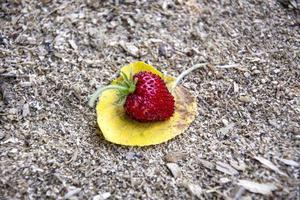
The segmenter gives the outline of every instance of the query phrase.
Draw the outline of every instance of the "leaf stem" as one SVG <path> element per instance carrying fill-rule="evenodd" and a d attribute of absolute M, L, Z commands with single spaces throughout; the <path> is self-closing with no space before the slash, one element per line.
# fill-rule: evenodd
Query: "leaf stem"
<path fill-rule="evenodd" d="M 183 78 L 190 73 L 195 70 L 202 67 L 206 66 L 209 63 L 199 63 L 201 64 L 197 64 L 190 68 L 184 71 L 176 78 L 175 83 L 172 88 L 172 92 L 173 91 Z"/>
<path fill-rule="evenodd" d="M 209 64 L 210 63 L 199 63 L 184 71 L 177 77 L 173 86 L 171 90 L 174 91 L 174 90 L 183 78 L 190 73 L 195 70 L 205 66 Z M 233 68 L 239 66 L 238 64 L 229 64 L 227 65 L 215 65 L 216 68 L 224 69 Z"/>

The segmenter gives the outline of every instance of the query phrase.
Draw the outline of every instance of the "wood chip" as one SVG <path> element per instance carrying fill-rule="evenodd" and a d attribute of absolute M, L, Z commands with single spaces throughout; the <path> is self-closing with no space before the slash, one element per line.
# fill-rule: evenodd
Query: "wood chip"
<path fill-rule="evenodd" d="M 3 82 L 0 78 L 0 99 L 2 102 L 3 100 L 5 104 L 9 104 L 15 97 L 15 95 L 13 91 L 13 87 L 12 85 L 5 82 Z"/>
<path fill-rule="evenodd" d="M 26 88 L 30 87 L 34 84 L 32 82 L 26 81 L 25 82 L 21 82 L 19 83 L 21 87 Z"/>
<path fill-rule="evenodd" d="M 266 167 L 278 173 L 279 174 L 287 177 L 287 175 L 283 172 L 276 166 L 270 161 L 260 156 L 258 156 L 254 157 L 254 158 Z"/>
<path fill-rule="evenodd" d="M 295 162 L 297 161 L 285 159 L 276 157 L 276 159 L 287 165 L 295 167 L 299 167 L 300 166 L 299 163 Z"/>
<path fill-rule="evenodd" d="M 168 168 L 172 174 L 174 178 L 178 178 L 181 177 L 182 174 L 181 171 L 180 167 L 175 163 L 168 163 L 166 164 Z"/>
<path fill-rule="evenodd" d="M 218 131 L 217 129 L 217 133 L 220 133 L 224 135 L 227 135 L 231 129 L 233 129 L 235 125 L 234 123 L 232 123 L 228 124 L 228 125 L 224 127 L 219 129 Z"/>
<path fill-rule="evenodd" d="M 252 98 L 250 96 L 246 95 L 244 96 L 240 96 L 239 99 L 241 102 L 248 103 L 252 102 Z"/>
<path fill-rule="evenodd" d="M 107 192 L 105 192 L 105 193 L 94 196 L 92 200 L 104 200 L 108 199 L 111 195 L 111 193 Z"/>
<path fill-rule="evenodd" d="M 221 177 L 223 178 L 220 178 L 219 182 L 223 184 L 225 184 L 231 182 L 231 180 L 230 179 L 226 177 Z"/>
<path fill-rule="evenodd" d="M 123 2 L 128 3 L 135 3 L 137 1 L 135 0 L 126 0 Z"/>
<path fill-rule="evenodd" d="M 242 193 L 244 187 L 236 185 L 239 178 L 260 183 L 270 182 L 280 188 L 265 199 L 297 199 L 299 187 L 300 118 L 299 49 L 300 0 L 252 1 L 231 1 L 177 0 L 154 1 L 138 0 L 100 0 L 66 1 L 42 0 L 38 1 L 20 0 L 0 0 L 0 175 L 0 196 L 9 199 L 25 199 L 37 197 L 41 199 L 63 199 L 67 193 L 72 200 L 83 199 L 96 200 L 109 199 L 196 199 L 201 195 L 201 199 L 226 199 L 226 194 L 232 199 L 264 199 L 262 195 L 249 192 Z M 114 145 L 106 141 L 97 123 L 96 107 L 90 110 L 85 104 L 94 89 L 111 84 L 118 76 L 121 67 L 129 64 L 136 59 L 153 65 L 165 75 L 176 76 L 197 63 L 205 64 L 185 78 L 181 85 L 189 89 L 197 100 L 199 114 L 184 135 L 166 144 L 143 148 Z M 265 157 L 290 177 L 282 176 L 253 158 L 255 156 Z M 179 178 L 174 178 L 166 163 L 177 163 Z M 186 188 L 178 185 L 188 176 L 192 184 Z M 231 168 L 218 165 L 216 170 L 216 161 L 226 162 Z M 278 1 L 288 3 L 288 8 L 278 5 Z M 115 111 L 125 118 L 122 107 Z M 297 2 L 298 10 L 293 10 L 292 2 Z"/>
<path fill-rule="evenodd" d="M 25 103 L 22 108 L 22 116 L 25 117 L 29 115 L 30 114 L 30 110 L 29 105 L 28 103 Z"/>
<path fill-rule="evenodd" d="M 0 141 L 5 137 L 5 133 L 1 130 L 0 131 Z"/>
<path fill-rule="evenodd" d="M 134 20 L 130 17 L 129 17 L 126 19 L 128 24 L 132 27 L 136 26 L 135 25 L 135 24 Z"/>
<path fill-rule="evenodd" d="M 234 93 L 238 93 L 239 91 L 239 87 L 237 83 L 235 82 L 233 82 Z"/>
<path fill-rule="evenodd" d="M 174 163 L 178 161 L 183 159 L 186 155 L 185 153 L 178 151 L 174 151 L 176 152 L 171 152 L 169 153 L 164 157 L 165 161 L 166 161 L 170 163 L 174 162 Z"/>
<path fill-rule="evenodd" d="M 214 167 L 214 164 L 206 160 L 198 158 L 200 159 L 198 159 L 200 163 L 200 164 L 206 168 L 210 169 L 214 169 L 215 165 Z"/>
<path fill-rule="evenodd" d="M 183 185 L 186 189 L 187 188 L 190 193 L 200 199 L 201 199 L 202 189 L 199 185 L 187 182 L 184 182 Z"/>
<path fill-rule="evenodd" d="M 241 199 L 241 197 L 244 193 L 245 192 L 245 188 L 244 187 L 240 187 L 239 189 L 234 196 L 235 197 L 232 199 L 237 200 Z"/>
<path fill-rule="evenodd" d="M 71 159 L 68 161 L 66 162 L 69 163 L 76 161 L 78 154 L 78 150 L 77 147 L 74 151 L 74 152 Z"/>
<path fill-rule="evenodd" d="M 218 162 L 215 164 L 217 164 L 216 168 L 217 170 L 229 175 L 237 175 L 240 173 L 228 164 L 223 162 Z"/>
<path fill-rule="evenodd" d="M 237 160 L 230 160 L 230 165 L 236 169 L 240 171 L 244 171 L 246 168 L 246 164 L 241 160 L 235 161 Z"/>
<path fill-rule="evenodd" d="M 243 187 L 249 191 L 254 193 L 258 193 L 264 195 L 269 195 L 273 193 L 271 192 L 277 189 L 277 188 L 274 184 L 270 183 L 259 183 L 247 180 L 239 180 L 237 184 Z"/>
<path fill-rule="evenodd" d="M 76 51 L 78 51 L 78 47 L 75 42 L 74 40 L 69 40 L 69 43 L 72 48 Z"/>
<path fill-rule="evenodd" d="M 139 49 L 134 45 L 133 44 L 122 41 L 119 42 L 121 43 L 119 43 L 122 48 L 131 55 L 135 57 L 139 57 Z"/>
<path fill-rule="evenodd" d="M 70 190 L 65 194 L 64 199 L 68 199 L 74 196 L 80 192 L 81 190 L 81 188 L 74 188 Z"/>

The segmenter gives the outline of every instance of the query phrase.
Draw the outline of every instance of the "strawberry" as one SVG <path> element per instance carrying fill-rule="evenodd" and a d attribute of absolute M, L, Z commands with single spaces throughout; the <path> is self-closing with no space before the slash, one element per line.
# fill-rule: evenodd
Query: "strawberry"
<path fill-rule="evenodd" d="M 163 80 L 157 75 L 147 71 L 143 71 L 128 78 L 126 74 L 121 72 L 123 80 L 116 85 L 112 85 L 101 88 L 93 94 L 89 102 L 89 105 L 92 106 L 97 97 L 104 91 L 110 89 L 117 90 L 119 98 L 119 102 L 125 102 L 123 106 L 126 114 L 131 118 L 138 121 L 142 122 L 146 122 L 161 121 L 169 119 L 173 115 L 175 108 L 175 103 L 174 98 L 167 88 Z"/>
<path fill-rule="evenodd" d="M 124 102 L 124 109 L 126 114 L 131 118 L 138 121 L 142 122 L 146 122 L 161 121 L 169 119 L 173 114 L 175 110 L 175 103 L 174 98 L 167 88 L 165 83 L 159 76 L 148 71 L 142 71 L 132 77 L 131 74 L 129 78 L 125 73 L 121 72 L 121 75 L 123 80 L 118 82 L 117 84 L 111 85 L 98 89 L 90 98 L 88 103 L 90 107 L 93 107 L 94 103 L 98 97 L 103 91 L 111 89 L 117 90 L 119 97 L 119 102 Z M 208 65 L 208 63 L 199 63 L 184 71 L 176 78 L 170 91 L 174 91 L 179 84 L 182 79 L 193 71 L 200 68 Z M 236 63 L 231 65 L 217 66 L 215 67 L 222 68 L 237 67 Z"/>
<path fill-rule="evenodd" d="M 144 122 L 157 121 L 161 121 L 165 120 L 169 118 L 173 115 L 175 109 L 174 104 L 175 103 L 174 98 L 168 90 L 163 80 L 157 75 L 150 72 L 141 72 L 135 75 L 134 75 L 133 79 L 136 80 L 135 91 L 127 96 L 124 106 L 125 111 L 128 116 L 138 121 Z"/>

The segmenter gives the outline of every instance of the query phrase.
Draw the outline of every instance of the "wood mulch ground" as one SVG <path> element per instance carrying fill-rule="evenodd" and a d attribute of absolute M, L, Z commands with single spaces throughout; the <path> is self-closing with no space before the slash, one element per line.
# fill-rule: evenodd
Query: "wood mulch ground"
<path fill-rule="evenodd" d="M 249 1 L 211 0 L 136 1 L 132 0 L 99 1 L 95 0 L 72 0 L 68 1 L 50 0 L 33 1 L 27 0 L 2 1 L 0 8 L 0 199 L 197 199 L 300 199 L 300 37 L 299 2 L 295 0 L 253 0 Z M 185 133 L 164 144 L 142 148 L 118 146 L 105 141 L 96 123 L 95 110 L 87 106 L 87 96 L 100 86 L 108 84 L 117 74 L 120 67 L 135 60 L 142 60 L 174 76 L 195 64 L 207 62 L 212 64 L 188 76 L 183 85 L 191 90 L 197 98 L 199 115 Z M 220 69 L 213 66 L 236 63 L 237 67 Z"/>

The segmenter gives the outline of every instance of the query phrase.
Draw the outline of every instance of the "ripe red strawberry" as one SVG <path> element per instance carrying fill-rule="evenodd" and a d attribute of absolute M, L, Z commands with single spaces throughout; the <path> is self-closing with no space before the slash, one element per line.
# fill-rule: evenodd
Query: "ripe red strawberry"
<path fill-rule="evenodd" d="M 106 90 L 111 89 L 117 90 L 119 97 L 119 102 L 124 102 L 124 109 L 127 115 L 131 118 L 138 121 L 143 122 L 163 121 L 169 118 L 173 115 L 175 108 L 175 103 L 174 98 L 168 90 L 163 80 L 157 75 L 147 71 L 143 71 L 128 78 L 126 74 L 121 73 L 123 80 L 116 85 L 112 85 L 101 88 L 94 93 L 90 98 L 89 105 L 92 106 L 94 102 L 101 93 Z"/>
<path fill-rule="evenodd" d="M 94 103 L 98 97 L 103 91 L 111 89 L 117 90 L 119 97 L 119 102 L 125 102 L 124 109 L 127 115 L 133 119 L 143 122 L 160 121 L 165 120 L 171 117 L 175 110 L 175 103 L 174 98 L 168 90 L 163 80 L 157 75 L 147 71 L 148 72 L 144 71 L 134 75 L 134 77 L 130 76 L 129 79 L 126 74 L 122 72 L 121 73 L 123 80 L 115 84 L 100 88 L 91 96 L 88 103 L 90 107 L 93 107 Z M 195 70 L 208 65 L 208 63 L 200 63 L 182 72 L 176 79 L 171 90 L 175 89 L 183 78 L 190 73 Z M 216 67 L 222 68 L 226 68 L 236 66 L 235 64 L 231 65 L 218 66 Z"/>
<path fill-rule="evenodd" d="M 165 120 L 169 118 L 173 115 L 174 111 L 174 102 L 175 104 L 174 98 L 168 90 L 163 80 L 157 75 L 150 72 L 141 72 L 133 76 L 136 81 L 136 87 L 135 91 L 127 96 L 124 106 L 125 111 L 128 116 L 138 121 L 144 122 L 157 121 L 161 121 Z"/>

